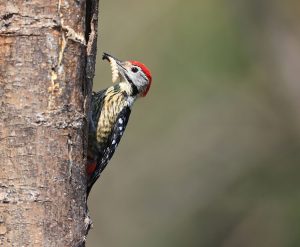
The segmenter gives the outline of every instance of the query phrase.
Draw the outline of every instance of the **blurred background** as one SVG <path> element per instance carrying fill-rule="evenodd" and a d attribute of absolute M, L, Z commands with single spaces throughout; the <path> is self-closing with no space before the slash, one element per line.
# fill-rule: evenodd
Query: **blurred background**
<path fill-rule="evenodd" d="M 142 61 L 151 69 L 153 76 L 152 88 L 147 96 L 136 103 L 128 127 L 115 155 L 93 189 L 89 201 L 89 208 L 95 226 L 89 233 L 87 247 L 166 247 L 170 246 L 209 247 L 300 247 L 300 165 L 300 31 L 299 26 L 300 1 L 262 0 L 190 0 L 114 1 L 102 0 L 100 4 L 100 16 L 98 56 L 94 89 L 99 90 L 111 85 L 111 73 L 109 63 L 101 61 L 101 52 L 106 51 L 124 60 L 133 59 Z"/>

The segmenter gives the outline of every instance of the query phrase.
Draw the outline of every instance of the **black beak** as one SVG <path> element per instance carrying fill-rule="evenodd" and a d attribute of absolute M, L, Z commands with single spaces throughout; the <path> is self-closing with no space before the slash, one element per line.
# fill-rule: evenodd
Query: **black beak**
<path fill-rule="evenodd" d="M 110 61 L 111 58 L 115 60 L 117 63 L 117 61 L 122 62 L 120 60 L 113 56 L 109 54 L 104 52 L 102 58 L 104 60 Z"/>
<path fill-rule="evenodd" d="M 109 54 L 104 52 L 102 58 L 104 60 L 106 60 L 110 62 L 111 59 L 114 59 L 119 66 L 120 64 L 121 68 L 122 66 L 123 68 L 122 63 L 124 63 L 115 57 Z"/>
<path fill-rule="evenodd" d="M 127 71 L 127 70 L 124 66 L 123 64 L 125 63 L 115 57 L 109 54 L 104 52 L 102 58 L 102 60 L 106 60 L 110 62 L 111 58 L 112 59 L 116 61 L 117 65 L 125 71 Z"/>

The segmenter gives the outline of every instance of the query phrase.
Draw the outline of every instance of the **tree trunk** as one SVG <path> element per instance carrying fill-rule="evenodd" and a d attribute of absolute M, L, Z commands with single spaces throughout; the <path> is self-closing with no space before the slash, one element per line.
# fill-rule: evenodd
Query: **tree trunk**
<path fill-rule="evenodd" d="M 87 115 L 90 100 L 95 61 L 98 0 L 76 0 L 72 1 L 58 0 L 34 0 L 28 1 L 20 0 L 8 1 L 0 0 L 0 246 L 84 246 L 89 224 L 86 203 L 86 175 L 85 170 L 87 135 Z"/>

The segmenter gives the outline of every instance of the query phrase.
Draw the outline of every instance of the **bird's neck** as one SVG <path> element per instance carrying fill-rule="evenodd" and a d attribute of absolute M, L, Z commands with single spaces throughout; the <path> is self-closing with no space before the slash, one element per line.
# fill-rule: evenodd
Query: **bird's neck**
<path fill-rule="evenodd" d="M 122 94 L 124 98 L 125 96 L 125 101 L 126 101 L 128 106 L 131 107 L 137 98 L 138 96 L 139 95 L 135 93 L 130 83 L 126 82 L 120 82 L 112 86 L 108 89 L 108 95 L 111 95 Z"/>
<path fill-rule="evenodd" d="M 133 92 L 133 89 L 130 83 L 126 82 L 121 82 L 119 83 L 115 86 L 119 87 L 119 90 L 124 93 L 125 93 L 129 96 L 132 96 Z"/>

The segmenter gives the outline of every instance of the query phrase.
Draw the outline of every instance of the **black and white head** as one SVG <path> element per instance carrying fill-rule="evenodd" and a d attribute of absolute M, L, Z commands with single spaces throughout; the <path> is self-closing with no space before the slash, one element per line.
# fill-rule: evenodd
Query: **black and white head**
<path fill-rule="evenodd" d="M 118 79 L 122 82 L 126 82 L 129 83 L 132 89 L 132 94 L 138 96 L 145 97 L 149 90 L 152 82 L 152 78 L 150 70 L 142 63 L 137 61 L 132 60 L 126 61 L 121 61 L 114 57 L 104 52 L 103 58 L 109 61 L 111 65 L 112 71 L 112 80 L 114 84 Z"/>

